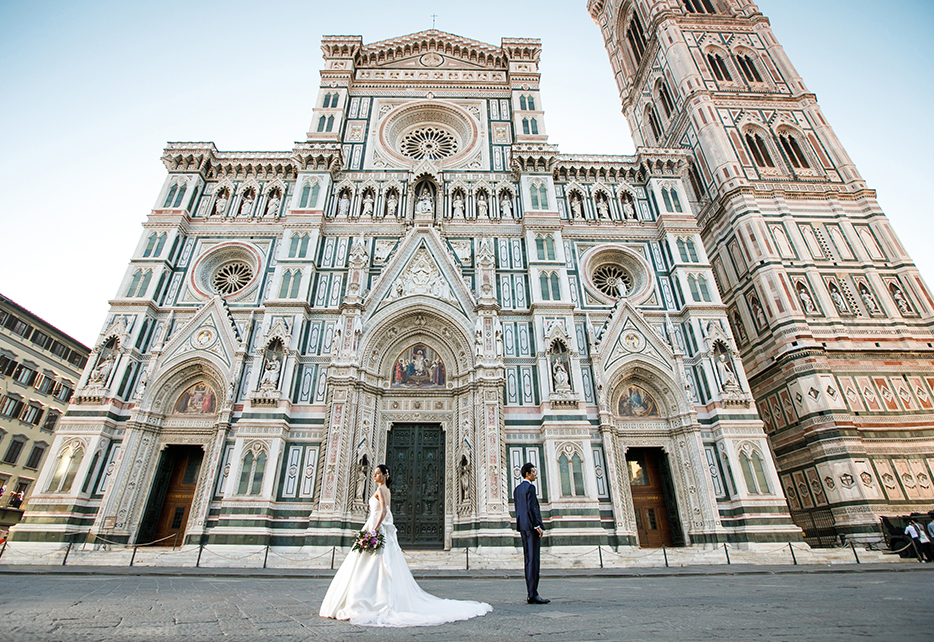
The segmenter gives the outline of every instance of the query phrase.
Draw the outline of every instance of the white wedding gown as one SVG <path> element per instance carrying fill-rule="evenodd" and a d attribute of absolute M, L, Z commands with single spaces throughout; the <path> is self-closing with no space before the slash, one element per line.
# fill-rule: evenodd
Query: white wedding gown
<path fill-rule="evenodd" d="M 391 512 L 388 508 L 380 529 L 384 536 L 384 545 L 375 553 L 351 551 L 332 580 L 319 612 L 319 616 L 347 620 L 356 625 L 394 627 L 429 626 L 468 619 L 484 615 L 493 609 L 488 603 L 442 599 L 423 591 L 413 578 L 398 543 Z M 372 531 L 379 515 L 379 502 L 374 495 L 369 501 L 370 513 L 364 528 Z"/>

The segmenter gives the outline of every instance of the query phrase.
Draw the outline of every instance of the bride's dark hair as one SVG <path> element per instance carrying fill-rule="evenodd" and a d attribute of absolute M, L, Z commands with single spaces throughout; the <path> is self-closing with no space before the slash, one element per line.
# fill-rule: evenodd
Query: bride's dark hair
<path fill-rule="evenodd" d="M 384 475 L 385 483 L 387 487 L 391 485 L 390 471 L 389 467 L 385 464 L 377 464 L 377 469 Z"/>

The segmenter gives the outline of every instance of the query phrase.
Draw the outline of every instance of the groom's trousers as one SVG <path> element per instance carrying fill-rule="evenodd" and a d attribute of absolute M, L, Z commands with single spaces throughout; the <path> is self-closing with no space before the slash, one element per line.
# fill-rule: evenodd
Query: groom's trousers
<path fill-rule="evenodd" d="M 525 566 L 524 567 L 528 594 L 528 598 L 531 599 L 538 596 L 538 590 L 540 566 L 540 558 L 541 538 L 535 530 L 522 530 L 521 533 Z"/>

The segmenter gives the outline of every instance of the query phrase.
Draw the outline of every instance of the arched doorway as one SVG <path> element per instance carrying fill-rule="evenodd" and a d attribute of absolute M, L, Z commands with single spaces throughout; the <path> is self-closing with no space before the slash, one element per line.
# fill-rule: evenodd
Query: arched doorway
<path fill-rule="evenodd" d="M 140 524 L 136 543 L 156 542 L 156 545 L 170 546 L 182 542 L 189 520 L 204 457 L 204 449 L 201 445 L 171 444 L 171 437 L 166 437 L 166 444 L 159 455 L 150 492 Z M 208 419 L 214 417 L 217 409 L 217 398 L 211 383 L 201 380 L 186 388 L 172 407 L 172 417 Z"/>

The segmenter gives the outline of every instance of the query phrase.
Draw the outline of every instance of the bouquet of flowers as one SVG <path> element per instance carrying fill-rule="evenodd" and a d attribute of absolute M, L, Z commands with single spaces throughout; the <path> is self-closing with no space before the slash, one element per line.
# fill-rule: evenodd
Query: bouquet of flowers
<path fill-rule="evenodd" d="M 355 551 L 373 553 L 379 550 L 384 545 L 384 538 L 383 534 L 377 531 L 360 530 L 357 535 L 352 550 Z"/>

